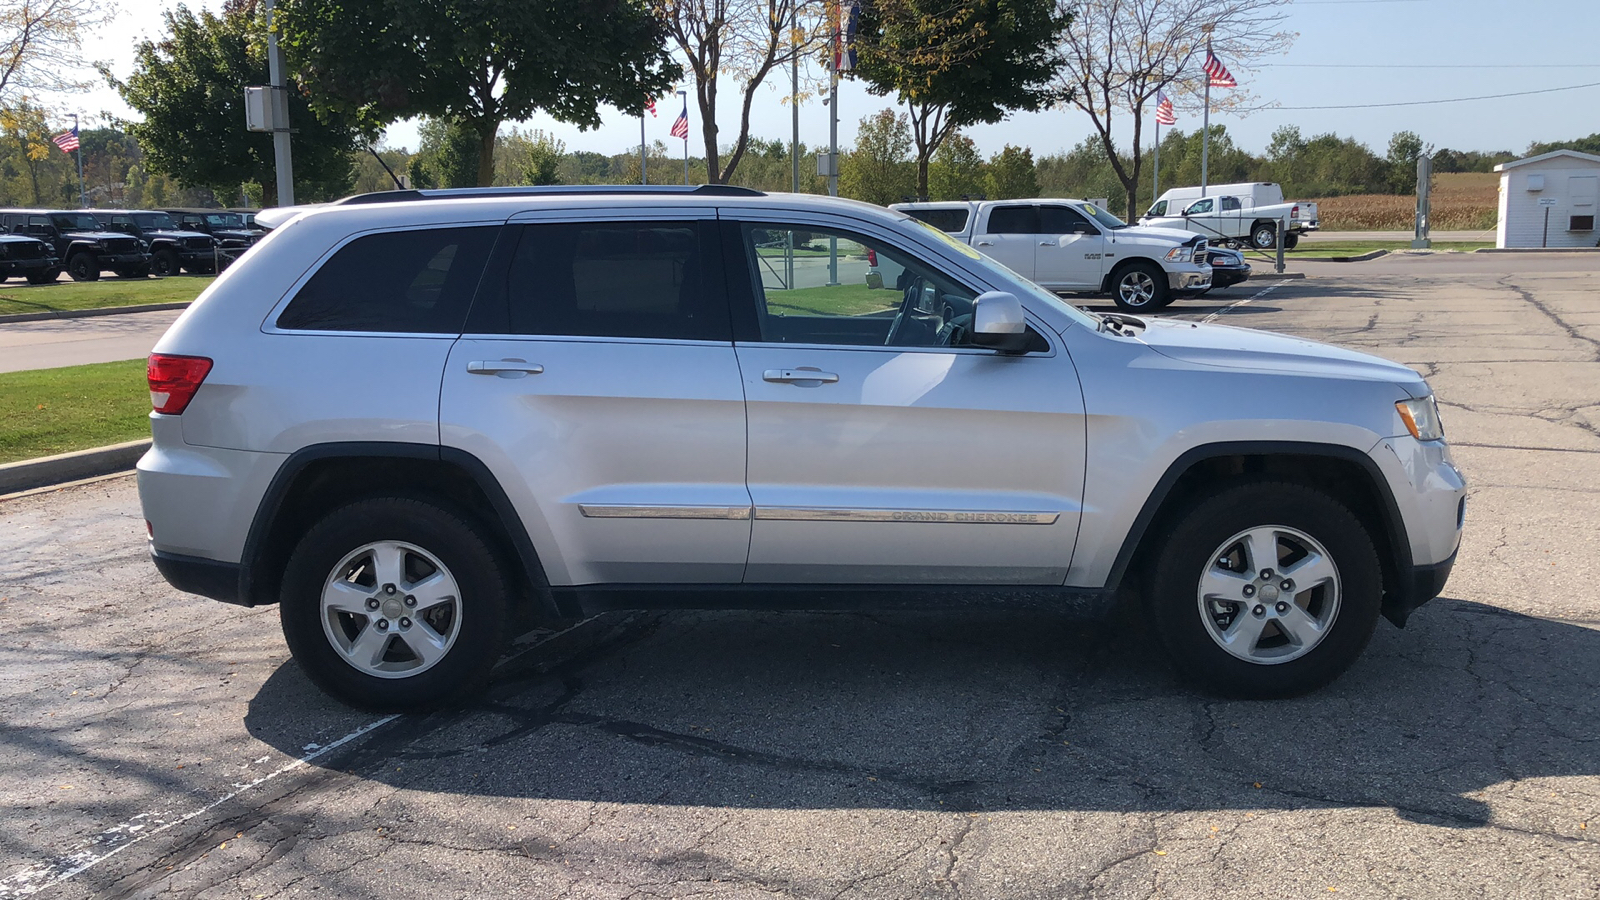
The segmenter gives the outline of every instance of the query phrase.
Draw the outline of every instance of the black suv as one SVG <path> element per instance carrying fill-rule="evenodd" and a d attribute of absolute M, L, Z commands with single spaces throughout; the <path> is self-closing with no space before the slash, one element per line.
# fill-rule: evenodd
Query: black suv
<path fill-rule="evenodd" d="M 183 271 L 198 274 L 211 274 L 217 271 L 219 240 L 206 233 L 180 229 L 168 213 L 148 210 L 97 210 L 94 214 L 101 226 L 109 230 L 126 233 L 140 239 L 151 256 L 151 267 L 154 274 L 162 276 L 176 275 Z"/>
<path fill-rule="evenodd" d="M 231 259 L 236 257 L 260 238 L 261 232 L 250 230 L 241 214 L 227 210 L 198 208 L 170 208 L 166 210 L 182 229 L 206 233 L 217 239 L 223 252 Z"/>
<path fill-rule="evenodd" d="M 50 244 L 74 281 L 98 281 L 102 270 L 109 270 L 124 278 L 144 278 L 150 273 L 150 258 L 136 237 L 103 230 L 90 210 L 6 209 L 0 211 L 0 225 L 6 233 L 31 235 Z"/>
<path fill-rule="evenodd" d="M 60 262 L 50 244 L 36 238 L 22 234 L 0 234 L 0 282 L 15 276 L 24 276 L 30 284 L 43 284 L 55 281 L 62 271 Z"/>

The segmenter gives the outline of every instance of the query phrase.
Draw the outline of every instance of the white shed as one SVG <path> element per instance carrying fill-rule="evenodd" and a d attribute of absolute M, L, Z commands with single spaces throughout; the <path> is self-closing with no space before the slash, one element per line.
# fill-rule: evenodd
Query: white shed
<path fill-rule="evenodd" d="M 1600 231 L 1596 230 L 1597 203 L 1600 199 L 1600 156 L 1563 149 L 1497 165 L 1495 171 L 1500 173 L 1497 248 L 1593 248 L 1600 244 Z"/>

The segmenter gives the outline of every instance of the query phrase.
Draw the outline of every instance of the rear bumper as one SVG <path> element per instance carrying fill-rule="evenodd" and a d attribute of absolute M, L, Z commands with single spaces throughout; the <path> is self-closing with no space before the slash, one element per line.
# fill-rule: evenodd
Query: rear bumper
<path fill-rule="evenodd" d="M 170 585 L 178 590 L 233 604 L 249 605 L 242 600 L 239 589 L 240 567 L 238 563 L 228 563 L 196 557 L 165 553 L 152 549 L 151 554 L 154 565 Z"/>

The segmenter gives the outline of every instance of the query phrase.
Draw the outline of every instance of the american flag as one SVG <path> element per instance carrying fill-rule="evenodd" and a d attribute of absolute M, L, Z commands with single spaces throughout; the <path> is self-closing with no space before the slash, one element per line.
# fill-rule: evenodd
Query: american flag
<path fill-rule="evenodd" d="M 654 98 L 647 98 L 645 109 L 653 116 L 657 115 L 656 102 Z"/>
<path fill-rule="evenodd" d="M 76 125 L 72 129 L 59 135 L 55 136 L 52 140 L 62 151 L 69 154 L 79 149 L 80 145 L 78 131 Z"/>
<path fill-rule="evenodd" d="M 1163 92 L 1158 92 L 1158 103 L 1156 108 L 1155 119 L 1158 125 L 1172 126 L 1176 124 L 1176 120 L 1174 108 L 1170 98 L 1166 97 Z"/>
<path fill-rule="evenodd" d="M 687 140 L 688 134 L 688 119 L 686 106 L 686 102 L 684 108 L 671 127 L 670 134 L 672 137 Z"/>
<path fill-rule="evenodd" d="M 1232 75 L 1214 54 L 1208 44 L 1204 70 L 1208 78 L 1210 87 L 1237 87 L 1237 83 Z"/>

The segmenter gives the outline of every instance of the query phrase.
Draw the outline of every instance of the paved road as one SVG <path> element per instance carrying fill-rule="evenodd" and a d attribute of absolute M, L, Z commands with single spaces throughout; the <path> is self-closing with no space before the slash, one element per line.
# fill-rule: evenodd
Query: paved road
<path fill-rule="evenodd" d="M 59 367 L 145 357 L 159 338 L 180 314 L 182 310 L 167 310 L 92 317 L 0 324 L 0 372 Z"/>
<path fill-rule="evenodd" d="M 262 897 L 421 898 L 492 897 L 1312 897 L 1590 897 L 1600 894 L 1600 388 L 1600 275 L 1588 270 L 1460 271 L 1427 258 L 1347 277 L 1256 285 L 1176 306 L 1180 316 L 1271 328 L 1372 350 L 1428 372 L 1443 401 L 1447 427 L 1472 484 L 1465 543 L 1447 593 L 1400 630 L 1382 624 L 1363 660 L 1331 689 L 1294 701 L 1243 704 L 1196 696 L 1175 679 L 1133 623 L 1088 627 L 1036 612 L 841 614 L 684 613 L 601 617 L 560 636 L 530 635 L 482 704 L 454 713 L 386 719 L 344 709 L 320 697 L 287 658 L 272 609 L 241 610 L 172 592 L 145 561 L 136 497 L 128 478 L 0 504 L 0 728 L 0 897 Z"/>
<path fill-rule="evenodd" d="M 1410 229 L 1403 231 L 1320 231 L 1307 233 L 1301 236 L 1301 240 L 1307 242 L 1406 241 L 1410 241 L 1414 235 Z M 1430 239 L 1435 242 L 1494 242 L 1496 238 L 1496 230 L 1492 228 L 1481 231 L 1433 231 L 1430 235 Z"/>

